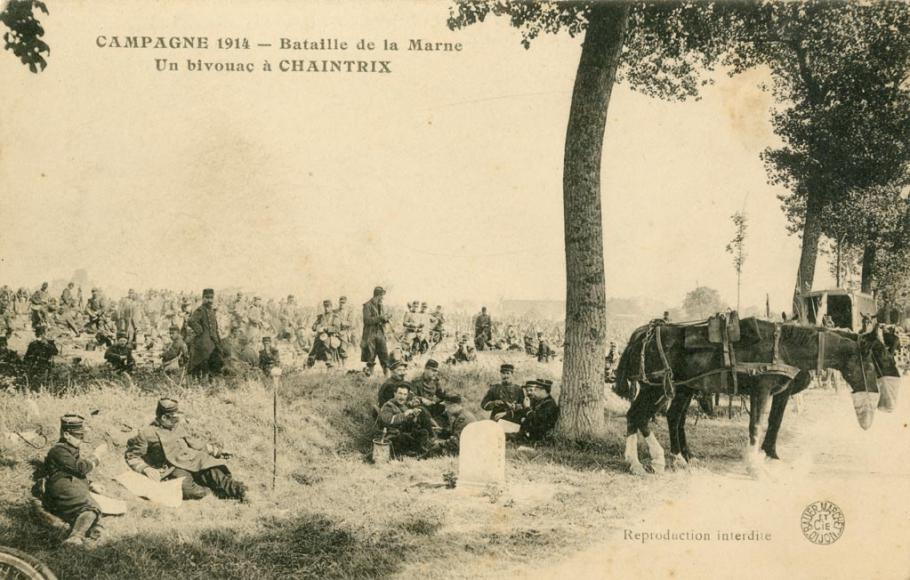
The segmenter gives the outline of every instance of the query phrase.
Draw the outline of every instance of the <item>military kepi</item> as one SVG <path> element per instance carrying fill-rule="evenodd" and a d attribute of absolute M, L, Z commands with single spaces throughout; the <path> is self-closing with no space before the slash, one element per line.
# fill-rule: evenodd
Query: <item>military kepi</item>
<path fill-rule="evenodd" d="M 207 288 L 203 290 L 202 296 L 205 297 L 214 297 L 214 290 L 211 288 Z"/>
<path fill-rule="evenodd" d="M 500 372 L 514 372 L 514 365 L 507 363 L 503 363 L 500 368 Z"/>
<path fill-rule="evenodd" d="M 74 414 L 67 414 L 62 416 L 60 422 L 60 428 L 61 434 L 66 433 L 80 438 L 84 437 L 85 432 L 84 425 L 84 419 L 82 416 Z"/>
<path fill-rule="evenodd" d="M 156 415 L 159 416 L 169 414 L 173 414 L 178 412 L 179 408 L 177 400 L 169 398 L 163 398 L 158 401 L 156 411 Z"/>
<path fill-rule="evenodd" d="M 432 369 L 437 369 L 439 368 L 439 364 L 436 360 L 432 359 L 428 359 L 425 365 L 425 368 Z"/>

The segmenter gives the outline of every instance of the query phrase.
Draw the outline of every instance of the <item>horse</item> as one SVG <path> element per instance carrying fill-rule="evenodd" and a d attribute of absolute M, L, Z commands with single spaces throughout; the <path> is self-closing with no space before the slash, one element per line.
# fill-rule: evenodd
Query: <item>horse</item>
<path fill-rule="evenodd" d="M 664 402 L 670 402 L 667 412 L 672 462 L 683 468 L 694 458 L 686 442 L 685 419 L 692 397 L 697 393 L 748 393 L 750 399 L 749 446 L 746 457 L 752 471 L 758 470 L 759 453 L 763 452 L 768 458 L 777 459 L 776 440 L 789 398 L 807 388 L 811 380 L 810 372 L 830 368 L 838 370 L 850 386 L 858 421 L 863 429 L 871 427 L 879 396 L 877 377 L 899 375 L 885 348 L 873 348 L 879 342 L 876 331 L 861 336 L 845 330 L 777 323 L 755 318 L 746 318 L 731 325 L 709 328 L 713 319 L 724 321 L 718 316 L 701 323 L 682 325 L 656 320 L 633 331 L 619 363 L 614 391 L 633 401 L 627 413 L 627 432 L 625 458 L 634 474 L 646 472 L 638 459 L 637 439 L 643 439 L 647 445 L 653 469 L 658 474 L 665 469 L 664 451 L 648 424 Z M 636 384 L 640 386 L 637 395 L 633 391 Z"/>

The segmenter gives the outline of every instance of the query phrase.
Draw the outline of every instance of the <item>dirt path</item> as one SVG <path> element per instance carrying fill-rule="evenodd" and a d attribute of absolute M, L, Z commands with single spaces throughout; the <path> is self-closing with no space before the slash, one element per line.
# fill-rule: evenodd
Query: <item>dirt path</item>
<path fill-rule="evenodd" d="M 774 465 L 765 479 L 757 481 L 747 477 L 744 465 L 739 472 L 713 473 L 705 469 L 695 470 L 678 496 L 657 498 L 638 520 L 628 520 L 612 537 L 557 565 L 532 571 L 516 570 L 516 575 L 528 578 L 734 578 L 740 579 L 782 577 L 793 580 L 808 578 L 847 578 L 904 579 L 910 577 L 910 502 L 906 496 L 910 486 L 910 380 L 904 377 L 901 405 L 893 415 L 878 413 L 872 428 L 864 433 L 858 426 L 847 393 L 808 392 L 799 416 L 788 413 L 779 450 L 786 462 Z M 800 517 L 807 504 L 826 499 L 842 508 L 845 518 L 844 535 L 832 545 L 810 544 L 801 531 Z M 641 534 L 668 534 L 702 534 L 709 539 L 655 539 L 642 541 Z M 752 533 L 764 539 L 720 539 L 720 534 Z"/>

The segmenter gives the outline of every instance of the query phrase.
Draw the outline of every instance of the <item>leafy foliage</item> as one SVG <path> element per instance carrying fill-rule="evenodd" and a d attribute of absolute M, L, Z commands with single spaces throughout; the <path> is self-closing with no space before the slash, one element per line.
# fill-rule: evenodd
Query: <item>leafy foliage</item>
<path fill-rule="evenodd" d="M 683 308 L 688 318 L 692 320 L 700 320 L 705 319 L 714 314 L 720 312 L 727 310 L 727 306 L 722 300 L 717 290 L 704 286 L 700 286 L 687 293 L 683 302 Z"/>
<path fill-rule="evenodd" d="M 42 39 L 45 30 L 35 16 L 35 10 L 48 14 L 47 8 L 44 2 L 40 0 L 10 0 L 5 9 L 0 15 L 0 20 L 9 30 L 3 36 L 5 43 L 4 48 L 13 52 L 34 74 L 44 70 L 47 65 L 45 57 L 50 51 L 49 46 Z"/>

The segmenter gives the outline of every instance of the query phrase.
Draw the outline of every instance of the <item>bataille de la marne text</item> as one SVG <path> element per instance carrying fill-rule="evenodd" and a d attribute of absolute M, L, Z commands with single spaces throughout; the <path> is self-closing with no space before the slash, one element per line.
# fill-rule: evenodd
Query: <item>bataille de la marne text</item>
<path fill-rule="evenodd" d="M 461 52 L 464 46 L 459 42 L 442 42 L 423 39 L 409 39 L 401 43 L 389 39 L 373 40 L 362 38 L 353 41 L 332 37 L 299 40 L 282 37 L 276 42 L 255 42 L 246 37 L 168 36 L 122 35 L 98 35 L 95 44 L 100 48 L 109 48 L 167 50 L 208 50 L 231 51 L 232 57 L 224 60 L 210 60 L 187 58 L 185 62 L 160 58 L 155 58 L 155 66 L 157 71 L 177 71 L 254 72 L 257 68 L 256 63 L 232 58 L 254 49 L 276 48 L 282 51 L 334 52 L 355 51 L 366 53 L 372 51 L 395 52 L 400 51 L 433 53 L 438 52 Z M 282 72 L 336 72 L 359 73 L 391 73 L 391 60 L 333 59 L 280 59 L 273 64 L 266 60 L 260 66 L 261 70 L 271 71 L 273 67 Z"/>

